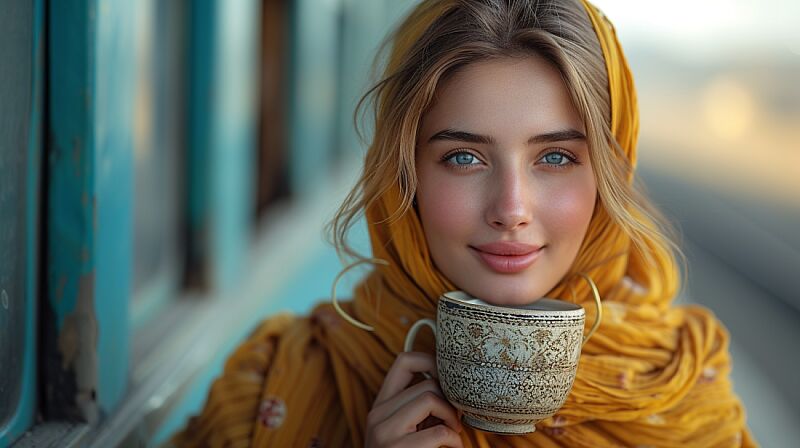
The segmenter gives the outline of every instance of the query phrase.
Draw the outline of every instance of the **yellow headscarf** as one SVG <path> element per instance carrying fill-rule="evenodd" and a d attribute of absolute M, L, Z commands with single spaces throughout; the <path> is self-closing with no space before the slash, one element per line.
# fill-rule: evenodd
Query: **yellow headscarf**
<path fill-rule="evenodd" d="M 172 442 L 182 446 L 364 446 L 366 418 L 388 369 L 402 348 L 406 330 L 418 318 L 435 316 L 437 298 L 445 291 L 458 289 L 434 267 L 417 214 L 408 212 L 399 219 L 387 220 L 401 206 L 398 186 L 388 191 L 365 212 L 374 256 L 390 263 L 378 266 L 356 289 L 353 301 L 342 305 L 345 311 L 376 329 L 370 333 L 346 323 L 328 303 L 318 306 L 309 318 L 275 317 L 269 319 L 229 358 L 223 376 L 214 383 L 204 410 Z M 537 432 L 522 436 L 498 436 L 465 427 L 462 436 L 465 447 L 568 446 L 755 446 L 745 424 L 744 408 L 731 391 L 727 332 L 710 312 L 700 307 L 670 307 L 679 280 L 672 274 L 649 275 L 643 261 L 631 249 L 630 239 L 604 220 L 593 220 L 586 239 L 595 243 L 582 247 L 576 265 L 585 268 L 595 279 L 604 299 L 602 324 L 582 352 L 577 377 L 565 406 L 553 417 L 537 425 Z M 608 71 L 612 110 L 611 131 L 632 165 L 636 159 L 638 113 L 632 77 L 612 25 L 595 6 L 583 1 L 601 44 Z M 395 45 L 410 46 L 440 13 L 435 2 L 415 10 L 418 33 L 409 32 Z M 415 348 L 434 353 L 433 338 L 419 338 Z M 567 299 L 563 284 L 548 295 Z M 577 287 L 578 297 L 589 298 L 588 289 Z M 587 323 L 593 320 L 592 306 L 587 306 Z"/>

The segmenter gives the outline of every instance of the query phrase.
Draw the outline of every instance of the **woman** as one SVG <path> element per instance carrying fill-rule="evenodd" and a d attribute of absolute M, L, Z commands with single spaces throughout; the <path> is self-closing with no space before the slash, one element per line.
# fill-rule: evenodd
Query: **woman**
<path fill-rule="evenodd" d="M 308 318 L 282 316 L 269 319 L 229 358 L 223 375 L 214 383 L 204 410 L 173 440 L 177 446 L 441 446 L 753 446 L 741 404 L 731 391 L 727 332 L 706 309 L 670 306 L 679 285 L 676 260 L 657 213 L 633 186 L 638 122 L 634 84 L 612 26 L 599 10 L 583 0 L 432 0 L 422 2 L 397 29 L 383 80 L 370 92 L 375 100 L 375 136 L 366 155 L 363 175 L 330 226 L 339 251 L 357 257 L 345 242 L 346 233 L 361 211 L 366 215 L 376 268 L 356 289 L 352 302 L 319 305 Z M 603 298 L 604 320 L 583 350 L 574 387 L 563 409 L 525 436 L 505 436 L 481 432 L 461 425 L 455 410 L 443 397 L 436 380 L 419 381 L 419 373 L 434 370 L 432 337 L 419 339 L 414 353 L 401 354 L 406 331 L 416 319 L 434 316 L 437 298 L 445 291 L 460 289 L 497 305 L 520 305 L 544 296 L 583 302 L 591 299 L 589 285 L 571 281 L 580 272 L 593 279 Z M 589 322 L 595 318 L 593 306 L 586 306 Z"/>

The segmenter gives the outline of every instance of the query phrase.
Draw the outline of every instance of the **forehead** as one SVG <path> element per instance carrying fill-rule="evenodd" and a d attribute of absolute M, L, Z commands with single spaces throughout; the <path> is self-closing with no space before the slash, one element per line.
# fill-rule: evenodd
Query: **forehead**
<path fill-rule="evenodd" d="M 558 69 L 540 56 L 531 55 L 523 57 L 492 59 L 473 63 L 462 68 L 438 85 L 434 102 L 422 119 L 421 137 L 425 138 L 445 127 L 457 128 L 468 131 L 485 133 L 500 138 L 520 135 L 527 139 L 531 132 L 548 132 L 556 129 L 571 128 L 583 130 L 582 121 L 571 100 L 569 93 Z"/>

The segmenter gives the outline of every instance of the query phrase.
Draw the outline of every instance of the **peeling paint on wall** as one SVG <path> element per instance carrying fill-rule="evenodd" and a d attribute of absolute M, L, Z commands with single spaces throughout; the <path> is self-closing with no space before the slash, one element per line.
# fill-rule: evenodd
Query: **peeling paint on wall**
<path fill-rule="evenodd" d="M 77 303 L 73 312 L 66 316 L 62 327 L 57 339 L 58 350 L 61 355 L 61 368 L 65 371 L 75 372 L 76 386 L 74 401 L 90 423 L 97 421 L 98 413 L 96 402 L 97 369 L 98 365 L 97 360 L 98 325 L 94 309 L 94 291 L 95 277 L 93 272 L 82 276 L 79 282 Z"/>

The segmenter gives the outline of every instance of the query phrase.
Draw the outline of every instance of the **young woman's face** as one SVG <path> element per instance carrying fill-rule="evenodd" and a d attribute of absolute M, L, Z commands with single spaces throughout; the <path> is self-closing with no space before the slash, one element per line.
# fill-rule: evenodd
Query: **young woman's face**
<path fill-rule="evenodd" d="M 435 102 L 422 119 L 416 157 L 418 211 L 434 263 L 457 287 L 490 303 L 501 305 L 518 305 L 530 303 L 543 296 L 563 278 L 574 260 L 587 230 L 596 200 L 596 188 L 583 123 L 574 107 L 558 70 L 538 56 L 481 61 L 467 66 L 439 85 Z"/>

